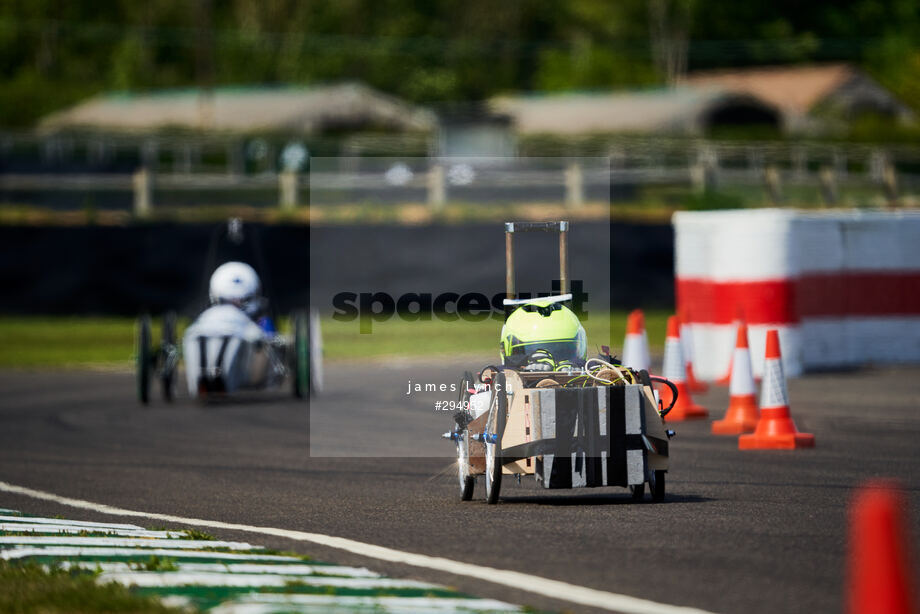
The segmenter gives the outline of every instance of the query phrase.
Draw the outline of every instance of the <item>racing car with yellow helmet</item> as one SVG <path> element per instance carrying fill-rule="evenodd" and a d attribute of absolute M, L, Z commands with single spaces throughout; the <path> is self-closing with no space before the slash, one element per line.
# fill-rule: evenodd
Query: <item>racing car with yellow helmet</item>
<path fill-rule="evenodd" d="M 608 352 L 589 359 L 585 329 L 569 305 L 573 299 L 567 290 L 567 222 L 506 222 L 506 314 L 500 337 L 500 363 L 483 368 L 475 378 L 467 371 L 459 384 L 460 395 L 451 430 L 443 435 L 456 445 L 460 499 L 471 500 L 477 479 L 483 477 L 486 502 L 498 503 L 503 475 L 532 476 L 538 485 L 546 489 L 620 486 L 628 488 L 634 501 L 644 500 L 647 485 L 652 502 L 665 498 L 665 477 L 669 464 L 668 443 L 673 432 L 665 428 L 664 417 L 670 409 L 660 405 L 653 386 L 657 383 L 677 391 L 671 382 L 624 366 Z M 515 295 L 513 246 L 515 234 L 540 231 L 559 234 L 559 295 L 533 298 L 519 298 Z"/>

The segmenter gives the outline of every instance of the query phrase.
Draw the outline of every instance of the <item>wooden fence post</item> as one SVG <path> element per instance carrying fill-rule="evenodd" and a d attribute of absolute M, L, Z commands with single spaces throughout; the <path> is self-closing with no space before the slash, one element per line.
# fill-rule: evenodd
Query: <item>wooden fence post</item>
<path fill-rule="evenodd" d="M 824 165 L 819 172 L 819 177 L 822 195 L 827 206 L 835 206 L 838 201 L 838 193 L 836 177 L 835 173 L 832 167 Z"/>
<path fill-rule="evenodd" d="M 573 209 L 579 209 L 584 203 L 584 188 L 582 168 L 579 163 L 573 162 L 564 170 L 565 196 L 565 201 L 566 207 Z"/>
<path fill-rule="evenodd" d="M 134 174 L 132 178 L 134 199 L 134 214 L 139 218 L 145 218 L 149 217 L 152 211 L 153 203 L 153 179 L 152 174 L 146 167 L 140 167 Z"/>
<path fill-rule="evenodd" d="M 283 211 L 293 211 L 298 206 L 298 192 L 297 194 L 298 181 L 297 172 L 286 170 L 279 173 L 280 206 Z"/>
<path fill-rule="evenodd" d="M 773 205 L 780 205 L 783 201 L 781 178 L 779 171 L 776 166 L 772 164 L 766 167 L 764 174 L 764 178 L 769 198 Z"/>
<path fill-rule="evenodd" d="M 443 209 L 446 203 L 446 195 L 445 174 L 443 166 L 436 164 L 429 169 L 427 178 L 428 196 L 428 203 L 432 210 L 439 211 Z"/>

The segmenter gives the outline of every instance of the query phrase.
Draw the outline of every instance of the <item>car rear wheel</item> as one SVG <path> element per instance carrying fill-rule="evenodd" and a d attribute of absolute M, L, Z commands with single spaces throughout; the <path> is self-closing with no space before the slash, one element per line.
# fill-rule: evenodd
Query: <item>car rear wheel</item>
<path fill-rule="evenodd" d="M 500 372 L 493 378 L 493 391 L 489 417 L 487 421 L 486 432 L 492 441 L 486 441 L 485 445 L 486 453 L 486 503 L 491 504 L 498 503 L 501 486 L 502 476 L 502 468 L 501 453 L 502 439 L 507 417 L 507 394 L 505 388 L 505 375 Z"/>
<path fill-rule="evenodd" d="M 472 499 L 475 485 L 475 477 L 470 475 L 471 471 L 469 461 L 470 434 L 468 425 L 471 420 L 469 409 L 470 394 L 469 389 L 473 381 L 471 372 L 465 372 L 460 384 L 459 405 L 457 414 L 455 414 L 456 430 L 458 436 L 455 442 L 457 449 L 457 463 L 461 501 L 468 501 Z"/>
<path fill-rule="evenodd" d="M 314 396 L 319 393 L 322 393 L 323 381 L 322 340 L 319 314 L 317 310 L 313 309 L 309 312 L 308 329 L 309 375 L 310 393 Z"/>
<path fill-rule="evenodd" d="M 629 488 L 631 495 L 632 500 L 635 502 L 640 502 L 643 500 L 645 493 L 645 483 L 635 485 L 630 485 Z"/>
<path fill-rule="evenodd" d="M 151 332 L 151 323 L 150 316 L 145 314 L 139 318 L 137 323 L 136 338 L 136 375 L 137 393 L 139 402 L 146 405 L 149 401 L 150 377 L 152 369 Z"/>
<path fill-rule="evenodd" d="M 175 312 L 167 312 L 164 317 L 161 337 L 160 354 L 161 367 L 160 378 L 162 395 L 164 400 L 168 402 L 173 401 L 176 367 L 176 356 L 177 352 L 176 341 L 176 327 L 177 317 Z"/>
<path fill-rule="evenodd" d="M 293 342 L 294 346 L 292 354 L 293 386 L 293 393 L 296 398 L 307 398 L 310 393 L 310 367 L 309 330 L 307 316 L 304 311 L 300 310 L 293 315 Z"/>
<path fill-rule="evenodd" d="M 649 483 L 653 503 L 654 502 L 662 502 L 665 498 L 665 475 L 667 473 L 663 470 L 657 470 L 652 473 L 652 478 Z"/>

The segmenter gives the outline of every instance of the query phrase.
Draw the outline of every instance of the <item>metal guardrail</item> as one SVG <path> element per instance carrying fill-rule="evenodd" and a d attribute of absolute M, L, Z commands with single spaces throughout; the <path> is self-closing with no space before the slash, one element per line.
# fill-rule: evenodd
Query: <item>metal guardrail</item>
<path fill-rule="evenodd" d="M 123 191 L 132 189 L 135 175 L 127 174 L 0 174 L 0 190 L 42 190 L 57 191 L 64 190 Z M 214 173 L 204 173 L 182 174 L 151 174 L 156 188 L 174 190 L 240 189 L 271 189 L 278 186 L 280 174 L 275 173 L 260 175 L 233 175 Z"/>
<path fill-rule="evenodd" d="M 611 163 L 610 169 L 599 169 L 595 164 L 585 168 L 576 161 L 570 161 L 564 167 L 536 169 L 485 166 L 469 170 L 464 181 L 458 182 L 446 160 L 433 159 L 429 168 L 408 174 L 396 183 L 387 177 L 386 169 L 356 172 L 317 171 L 309 175 L 290 172 L 256 174 L 252 175 L 221 173 L 153 173 L 142 169 L 133 174 L 0 174 L 0 191 L 74 192 L 87 191 L 110 192 L 133 192 L 135 213 L 142 216 L 150 213 L 157 192 L 168 191 L 185 192 L 277 190 L 279 205 L 286 210 L 298 207 L 300 190 L 309 189 L 341 193 L 344 197 L 355 194 L 395 195 L 400 190 L 425 190 L 427 202 L 434 208 L 443 206 L 451 192 L 460 194 L 467 189 L 514 189 L 523 194 L 563 196 L 567 205 L 577 207 L 585 202 L 585 190 L 620 184 L 642 186 L 665 185 L 683 186 L 701 191 L 710 187 L 726 185 L 763 188 L 772 200 L 781 202 L 783 186 L 818 186 L 828 204 L 835 204 L 838 188 L 862 186 L 878 190 L 890 202 L 897 201 L 899 189 L 920 187 L 920 174 L 896 174 L 892 165 L 885 164 L 862 173 L 835 173 L 831 167 L 782 168 L 771 165 L 743 168 L 720 168 L 710 160 L 681 166 L 658 164 L 628 168 Z"/>
<path fill-rule="evenodd" d="M 80 175 L 58 174 L 0 174 L 0 190 L 35 190 L 64 191 L 75 190 L 122 191 L 132 189 L 132 176 L 123 174 L 92 174 Z"/>

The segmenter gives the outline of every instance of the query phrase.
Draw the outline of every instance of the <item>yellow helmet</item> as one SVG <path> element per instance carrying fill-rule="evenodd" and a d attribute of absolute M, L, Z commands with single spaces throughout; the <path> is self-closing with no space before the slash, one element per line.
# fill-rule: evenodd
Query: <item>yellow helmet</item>
<path fill-rule="evenodd" d="M 566 366 L 579 367 L 585 363 L 587 352 L 586 334 L 576 315 L 560 302 L 547 298 L 526 303 L 514 311 L 505 322 L 501 334 L 502 357 L 504 366 L 516 368 L 535 363 L 544 363 L 553 370 Z"/>

